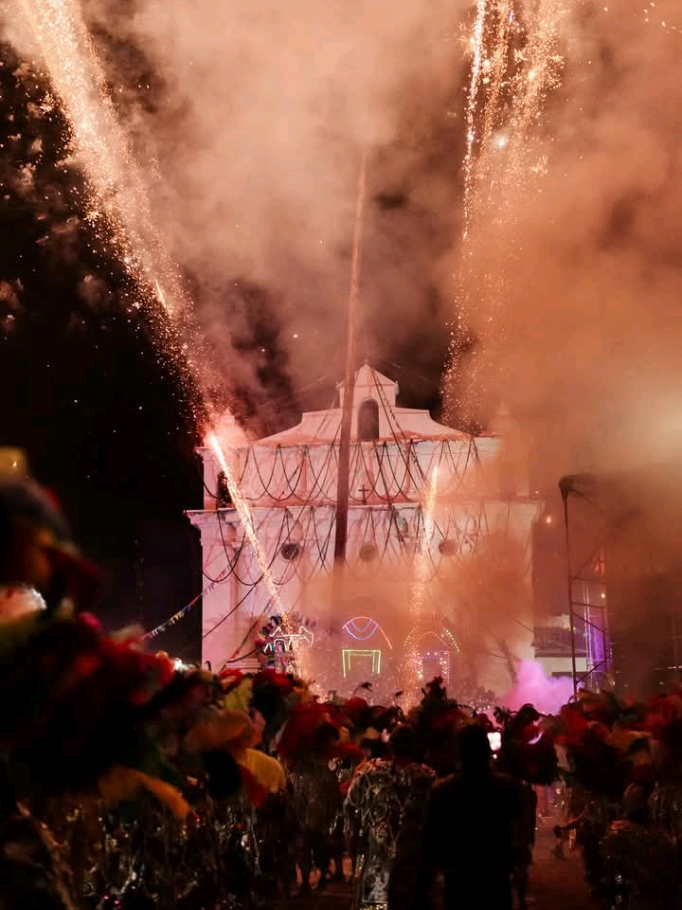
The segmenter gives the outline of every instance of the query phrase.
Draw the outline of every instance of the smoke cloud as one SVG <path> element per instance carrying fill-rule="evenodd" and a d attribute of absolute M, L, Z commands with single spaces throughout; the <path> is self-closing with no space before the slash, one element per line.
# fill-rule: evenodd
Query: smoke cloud
<path fill-rule="evenodd" d="M 645 9 L 636 2 L 622 2 L 607 9 L 574 2 L 561 20 L 559 53 L 565 58 L 560 87 L 550 94 L 524 158 L 513 161 L 501 149 L 490 166 L 503 194 L 494 212 L 479 211 L 477 230 L 498 240 L 475 255 L 466 292 L 475 295 L 493 275 L 504 277 L 505 289 L 492 329 L 486 324 L 491 308 L 474 309 L 474 331 L 490 333 L 483 374 L 488 409 L 503 399 L 519 419 L 539 458 L 541 482 L 554 483 L 562 473 L 580 470 L 620 470 L 679 458 L 682 436 L 676 393 L 682 374 L 678 350 L 682 329 L 682 250 L 679 127 L 682 98 L 679 10 L 673 1 Z M 528 192 L 528 166 L 543 159 L 544 170 Z M 498 219 L 501 207 L 513 212 L 513 218 Z M 457 255 L 448 263 L 454 272 Z"/>
<path fill-rule="evenodd" d="M 523 661 L 519 664 L 517 681 L 512 689 L 502 698 L 501 703 L 512 710 L 517 711 L 526 704 L 533 704 L 539 712 L 546 714 L 554 714 L 559 712 L 560 708 L 568 702 L 573 695 L 573 684 L 571 679 L 561 678 L 557 679 L 548 677 L 539 663 L 531 661 Z"/>
<path fill-rule="evenodd" d="M 462 15 L 467 6 L 436 0 L 410 0 L 397 6 L 386 1 L 345 3 L 296 0 L 286 7 L 264 0 L 223 5 L 206 0 L 167 3 L 139 0 L 131 7 L 93 0 L 86 5 L 91 28 L 118 88 L 114 98 L 125 115 L 141 160 L 155 160 L 154 207 L 174 258 L 191 277 L 201 322 L 220 351 L 233 385 L 256 398 L 250 414 L 272 425 L 266 399 L 280 384 L 305 385 L 327 374 L 341 375 L 357 177 L 362 154 L 368 152 L 368 204 L 366 208 L 359 354 L 391 361 L 400 350 L 424 340 L 427 353 L 415 355 L 416 364 L 437 377 L 445 353 L 444 306 L 436 287 L 435 266 L 456 239 L 460 219 L 457 204 L 463 64 Z M 434 348 L 440 362 L 431 363 Z"/>
<path fill-rule="evenodd" d="M 625 466 L 676 457 L 682 438 L 674 390 L 679 381 L 681 231 L 678 126 L 682 96 L 676 0 L 664 0 L 652 7 L 625 0 L 613 8 L 545 0 L 539 5 L 557 20 L 560 83 L 540 102 L 526 154 L 513 158 L 506 134 L 489 166 L 490 204 L 473 213 L 480 242 L 465 271 L 460 268 L 462 164 L 470 4 L 434 0 L 326 2 L 295 0 L 284 9 L 268 0 L 240 0 L 227 6 L 203 1 L 86 0 L 84 9 L 136 156 L 146 166 L 155 217 L 191 287 L 203 325 L 218 350 L 231 385 L 245 397 L 243 416 L 264 428 L 292 418 L 287 411 L 267 405 L 273 394 L 340 374 L 357 172 L 363 151 L 369 152 L 369 196 L 365 231 L 360 352 L 379 361 L 403 360 L 432 376 L 440 371 L 447 341 L 446 320 L 458 318 L 463 279 L 471 331 L 487 338 L 484 376 L 458 373 L 452 395 L 476 381 L 489 415 L 504 397 L 543 463 L 542 482 L 574 469 Z M 499 275 L 505 287 L 492 309 L 482 298 Z M 544 173 L 529 181 L 529 170 L 540 160 Z M 522 41 L 512 51 L 522 61 Z"/>
<path fill-rule="evenodd" d="M 679 126 L 682 109 L 682 68 L 678 0 L 659 0 L 654 7 L 627 0 L 607 8 L 577 0 L 545 0 L 532 6 L 560 13 L 557 53 L 563 58 L 559 81 L 533 115 L 529 142 L 519 153 L 505 135 L 487 166 L 488 204 L 472 210 L 478 240 L 466 269 L 461 269 L 463 118 L 467 64 L 462 30 L 471 11 L 469 3 L 428 0 L 353 2 L 294 0 L 284 7 L 267 0 L 239 0 L 227 5 L 204 0 L 140 1 L 86 0 L 85 8 L 138 160 L 145 163 L 155 217 L 192 289 L 200 320 L 219 355 L 230 385 L 245 402 L 241 416 L 260 430 L 291 422 L 289 413 L 271 405 L 275 393 L 341 373 L 357 174 L 363 151 L 369 154 L 369 201 L 366 213 L 360 351 L 376 361 L 401 359 L 431 372 L 440 370 L 448 319 L 457 319 L 463 290 L 470 330 L 485 341 L 449 391 L 453 398 L 473 382 L 487 418 L 505 400 L 537 462 L 535 489 L 553 485 L 563 472 L 628 469 L 681 459 L 682 433 L 677 391 L 682 377 L 679 347 L 682 330 L 682 189 Z M 673 511 L 669 500 L 682 489 L 678 476 L 654 497 L 662 535 Z M 106 300 L 106 290 L 83 284 L 81 295 Z M 72 238 L 67 230 L 58 240 L 60 256 L 69 256 Z"/>

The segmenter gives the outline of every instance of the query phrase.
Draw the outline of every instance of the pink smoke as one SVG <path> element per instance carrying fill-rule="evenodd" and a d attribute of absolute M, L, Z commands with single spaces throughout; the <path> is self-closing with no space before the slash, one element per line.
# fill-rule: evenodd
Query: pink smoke
<path fill-rule="evenodd" d="M 502 705 L 515 711 L 527 703 L 533 704 L 540 713 L 547 714 L 557 713 L 561 706 L 567 703 L 573 694 L 573 684 L 571 678 L 551 678 L 546 675 L 541 665 L 534 661 L 520 661 L 518 668 L 517 681 L 513 688 L 500 700 Z"/>

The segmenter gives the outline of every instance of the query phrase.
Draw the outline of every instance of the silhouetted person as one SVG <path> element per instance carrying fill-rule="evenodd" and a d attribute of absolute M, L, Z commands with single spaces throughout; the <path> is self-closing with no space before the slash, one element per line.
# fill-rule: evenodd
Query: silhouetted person
<path fill-rule="evenodd" d="M 529 879 L 529 868 L 533 860 L 533 849 L 535 842 L 535 838 L 537 811 L 537 795 L 533 787 L 523 781 L 515 780 L 520 811 L 512 826 L 512 842 L 513 864 L 512 880 L 518 901 L 519 910 L 524 910 L 527 906 L 527 895 Z"/>
<path fill-rule="evenodd" d="M 424 854 L 427 861 L 444 875 L 446 910 L 512 910 L 511 876 L 513 865 L 512 833 L 514 824 L 521 812 L 517 786 L 510 778 L 492 773 L 492 756 L 486 732 L 476 724 L 464 728 L 459 736 L 461 773 L 444 779 L 433 789 L 428 807 L 424 839 Z"/>

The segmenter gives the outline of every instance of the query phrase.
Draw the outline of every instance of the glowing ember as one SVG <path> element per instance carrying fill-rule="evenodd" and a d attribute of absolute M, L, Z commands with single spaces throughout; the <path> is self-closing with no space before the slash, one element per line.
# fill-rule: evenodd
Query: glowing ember
<path fill-rule="evenodd" d="M 436 500 L 438 473 L 438 464 L 432 471 L 428 486 L 423 513 L 424 529 L 419 542 L 419 552 L 417 556 L 415 567 L 415 579 L 411 604 L 411 611 L 416 621 L 421 617 L 426 597 L 426 586 L 431 570 L 431 560 L 429 551 L 433 537 L 435 528 L 434 512 L 436 504 Z"/>

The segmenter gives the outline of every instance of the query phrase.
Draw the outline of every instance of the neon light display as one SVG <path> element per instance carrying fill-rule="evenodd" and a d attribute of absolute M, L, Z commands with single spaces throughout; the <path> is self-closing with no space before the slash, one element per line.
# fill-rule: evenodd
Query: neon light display
<path fill-rule="evenodd" d="M 314 642 L 314 637 L 313 633 L 301 624 L 296 632 L 285 632 L 280 625 L 276 630 L 263 648 L 263 653 L 283 653 L 289 651 L 295 651 L 299 649 L 303 646 L 312 646 Z"/>
<path fill-rule="evenodd" d="M 434 675 L 441 675 L 445 684 L 448 685 L 450 681 L 451 661 L 451 653 L 449 650 L 437 649 L 421 652 L 421 667 L 422 675 L 425 679 L 430 678 Z M 435 665 L 439 670 L 438 674 L 433 672 Z"/>
<path fill-rule="evenodd" d="M 408 636 L 405 644 L 416 676 L 420 679 L 427 675 L 431 674 L 434 664 L 438 666 L 441 675 L 446 685 L 450 682 L 452 653 L 460 653 L 460 647 L 453 633 L 443 624 L 436 627 L 415 627 Z M 428 670 L 425 665 L 430 665 Z"/>
<path fill-rule="evenodd" d="M 411 646 L 415 646 L 426 638 L 434 638 L 442 644 L 444 648 L 451 651 L 460 652 L 460 647 L 453 633 L 446 626 L 440 626 L 437 630 L 431 628 L 423 630 L 417 628 L 412 630 L 406 641 L 406 645 Z"/>
<path fill-rule="evenodd" d="M 378 623 L 373 618 L 365 616 L 357 616 L 346 622 L 342 627 L 342 631 L 358 642 L 364 642 L 368 641 L 376 634 L 380 634 L 384 639 L 389 648 L 392 649 L 392 645 L 386 634 Z"/>
<path fill-rule="evenodd" d="M 355 639 L 361 641 L 367 641 L 379 628 L 379 624 L 373 619 L 366 617 L 358 617 L 349 621 L 343 626 L 343 630 L 345 631 Z"/>
<path fill-rule="evenodd" d="M 354 658 L 370 658 L 372 662 L 372 674 L 377 675 L 381 672 L 381 650 L 377 649 L 342 649 L 342 667 L 344 679 L 352 669 L 352 663 Z"/>

